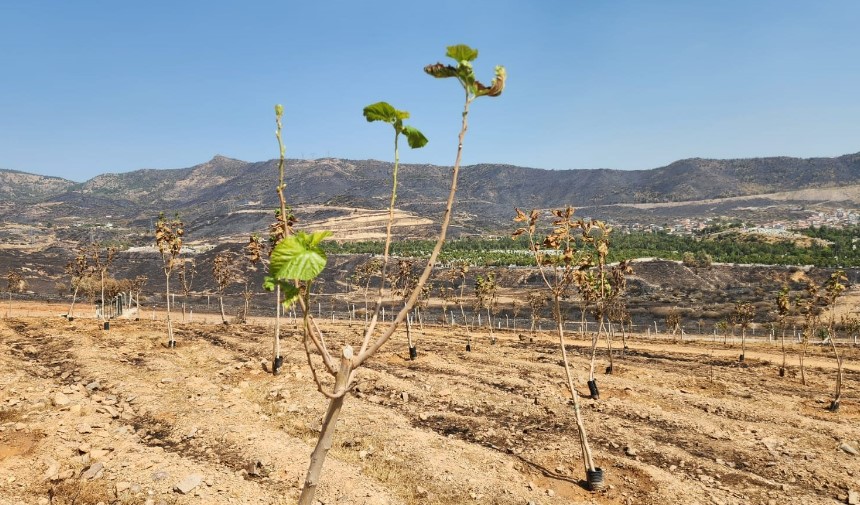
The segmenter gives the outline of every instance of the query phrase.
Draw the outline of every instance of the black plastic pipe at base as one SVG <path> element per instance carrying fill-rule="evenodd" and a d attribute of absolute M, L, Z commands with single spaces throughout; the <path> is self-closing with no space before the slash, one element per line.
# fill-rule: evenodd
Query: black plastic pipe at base
<path fill-rule="evenodd" d="M 496 337 L 491 337 L 490 341 L 491 345 L 495 345 L 496 343 Z"/>
<path fill-rule="evenodd" d="M 67 317 L 68 322 L 69 321 L 72 321 L 76 318 L 72 317 Z"/>
<path fill-rule="evenodd" d="M 283 363 L 283 358 L 282 356 L 278 356 L 273 359 L 272 364 L 272 374 L 277 376 L 278 372 L 278 371 L 281 367 Z"/>
<path fill-rule="evenodd" d="M 176 342 L 174 341 L 168 341 L 167 346 L 169 348 L 175 348 L 176 346 Z"/>
<path fill-rule="evenodd" d="M 110 323 L 109 321 L 105 321 L 103 327 L 104 330 L 110 330 Z"/>
<path fill-rule="evenodd" d="M 590 393 L 591 398 L 595 400 L 599 399 L 599 391 L 598 387 L 596 383 L 596 379 L 592 380 L 587 381 L 587 383 Z"/>
<path fill-rule="evenodd" d="M 779 370 L 779 375 L 780 377 L 784 377 L 785 375 L 785 368 L 782 368 L 782 366 Z"/>
<path fill-rule="evenodd" d="M 591 491 L 598 491 L 604 489 L 604 477 L 602 469 L 597 467 L 593 470 L 587 470 L 587 480 L 588 486 Z"/>
<path fill-rule="evenodd" d="M 744 362 L 745 358 L 745 356 L 746 355 L 742 354 L 740 355 L 739 356 L 739 362 Z"/>
<path fill-rule="evenodd" d="M 605 372 L 607 374 L 612 374 L 613 372 L 613 368 L 611 365 L 606 367 Z"/>
<path fill-rule="evenodd" d="M 831 403 L 827 408 L 828 411 L 832 412 L 836 412 L 839 410 L 840 406 L 840 402 L 835 400 L 831 402 Z"/>
<path fill-rule="evenodd" d="M 417 347 L 413 346 L 411 347 L 409 347 L 409 352 L 410 360 L 415 360 L 417 357 Z"/>
<path fill-rule="evenodd" d="M 469 344 L 466 345 L 466 350 L 467 352 L 471 352 L 471 345 Z"/>

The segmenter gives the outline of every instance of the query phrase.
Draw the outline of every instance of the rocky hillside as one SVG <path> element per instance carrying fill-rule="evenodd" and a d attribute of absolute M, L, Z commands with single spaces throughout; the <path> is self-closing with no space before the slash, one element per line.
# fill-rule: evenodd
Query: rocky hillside
<path fill-rule="evenodd" d="M 51 177 L 10 170 L 0 169 L 0 202 L 24 204 L 49 199 L 55 196 L 63 194 L 76 184 L 71 181 L 56 177 Z"/>
<path fill-rule="evenodd" d="M 845 188 L 860 185 L 860 153 L 833 158 L 796 159 L 783 157 L 727 160 L 689 159 L 651 170 L 546 170 L 504 165 L 485 164 L 463 167 L 457 205 L 458 225 L 463 229 L 477 230 L 498 229 L 508 224 L 513 207 L 602 206 L 601 214 L 625 216 L 624 206 L 639 204 L 662 204 L 684 202 L 694 206 L 703 200 L 802 191 L 818 188 Z M 70 218 L 96 223 L 107 219 L 125 226 L 144 228 L 161 211 L 178 212 L 205 236 L 227 235 L 247 225 L 264 225 L 278 201 L 273 187 L 277 171 L 277 161 L 248 162 L 217 156 L 207 162 L 190 168 L 165 170 L 141 170 L 120 174 L 103 174 L 81 184 L 60 179 L 0 170 L 0 195 L 5 203 L 0 209 L 0 219 L 23 224 Z M 315 211 L 302 216 L 305 222 L 333 218 L 333 214 L 383 209 L 387 204 L 391 163 L 372 160 L 325 159 L 287 161 L 287 192 L 289 201 L 298 209 L 309 205 L 322 206 L 329 210 L 319 215 Z M 398 208 L 409 213 L 429 214 L 435 219 L 446 197 L 450 167 L 403 164 Z M 222 223 L 234 225 L 219 230 Z M 606 206 L 620 206 L 614 211 Z M 694 207 L 684 211 L 697 212 Z"/>

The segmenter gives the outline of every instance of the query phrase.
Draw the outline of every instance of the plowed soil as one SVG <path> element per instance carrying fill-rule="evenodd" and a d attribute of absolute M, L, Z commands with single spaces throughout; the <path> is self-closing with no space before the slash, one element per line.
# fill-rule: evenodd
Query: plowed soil
<path fill-rule="evenodd" d="M 472 352 L 465 352 L 466 336 L 455 329 L 430 327 L 415 331 L 419 358 L 409 361 L 404 335 L 398 335 L 367 363 L 346 401 L 317 495 L 323 504 L 733 504 L 846 503 L 849 490 L 860 491 L 860 458 L 849 450 L 860 449 L 860 351 L 845 345 L 846 367 L 842 406 L 838 412 L 828 412 L 836 370 L 828 347 L 813 346 L 807 359 L 807 386 L 800 383 L 795 344 L 790 344 L 787 376 L 779 378 L 780 348 L 764 343 L 749 344 L 745 362 L 738 364 L 739 349 L 708 340 L 679 343 L 633 335 L 622 358 L 618 341 L 613 374 L 603 374 L 607 361 L 603 342 L 598 355 L 600 400 L 582 399 L 585 422 L 596 464 L 605 470 L 607 488 L 594 494 L 585 487 L 582 457 L 556 338 L 549 334 L 530 336 L 502 332 L 494 346 L 484 333 L 473 333 Z M 112 321 L 108 331 L 95 319 L 66 320 L 56 315 L 15 317 L 0 319 L 0 504 L 295 503 L 328 400 L 317 392 L 295 326 L 287 325 L 282 346 L 284 366 L 276 377 L 270 373 L 272 327 L 270 323 L 225 326 L 198 322 L 176 325 L 177 348 L 167 349 L 164 321 Z M 580 394 L 588 395 L 589 343 L 571 338 L 568 343 Z M 322 323 L 331 348 L 359 342 L 360 325 Z M 182 480 L 196 485 L 178 491 Z"/>

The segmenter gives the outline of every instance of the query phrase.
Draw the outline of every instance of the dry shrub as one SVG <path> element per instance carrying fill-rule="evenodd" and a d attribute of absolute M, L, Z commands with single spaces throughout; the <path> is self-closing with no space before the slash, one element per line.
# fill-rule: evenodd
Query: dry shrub
<path fill-rule="evenodd" d="M 385 440 L 353 434 L 357 437 L 332 446 L 332 453 L 340 460 L 360 465 L 363 474 L 377 481 L 394 496 L 399 497 L 405 505 L 444 505 L 474 502 L 467 489 L 442 481 L 436 476 L 431 476 L 424 471 L 425 465 L 419 460 L 404 454 L 392 454 L 385 451 Z"/>
<path fill-rule="evenodd" d="M 433 478 L 420 472 L 420 462 L 383 454 L 367 456 L 362 465 L 362 470 L 364 474 L 378 481 L 388 490 L 402 499 L 406 505 L 439 505 L 457 503 L 467 503 L 471 500 L 467 491 L 450 485 L 444 485 Z"/>
<path fill-rule="evenodd" d="M 71 479 L 58 483 L 50 488 L 49 493 L 52 505 L 95 505 L 99 503 L 107 504 L 114 502 L 115 496 L 111 484 L 103 479 L 91 480 L 85 480 Z"/>
<path fill-rule="evenodd" d="M 21 417 L 21 412 L 17 410 L 13 409 L 0 409 L 0 423 L 5 423 L 18 421 Z"/>

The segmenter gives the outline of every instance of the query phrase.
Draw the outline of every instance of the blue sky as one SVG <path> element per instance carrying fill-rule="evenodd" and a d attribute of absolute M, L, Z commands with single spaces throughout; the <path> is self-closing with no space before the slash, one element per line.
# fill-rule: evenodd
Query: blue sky
<path fill-rule="evenodd" d="M 180 168 L 202 163 L 217 153 L 253 162 L 277 157 L 272 105 L 283 103 L 288 158 L 391 159 L 390 127 L 364 122 L 362 107 L 382 99 L 412 113 L 412 121 L 431 141 L 423 150 L 401 152 L 404 163 L 452 164 L 463 96 L 455 82 L 424 76 L 422 66 L 444 59 L 445 45 L 465 42 L 480 50 L 476 73 L 489 82 L 495 64 L 505 64 L 510 78 L 503 97 L 478 100 L 472 110 L 463 163 L 504 163 L 552 169 L 583 168 L 649 169 L 686 157 L 833 156 L 860 150 L 860 1 L 552 1 L 481 1 L 385 2 L 377 1 L 263 2 L 193 1 L 174 2 L 52 1 L 0 2 L 0 167 L 84 181 L 97 174 L 147 168 Z"/>

